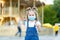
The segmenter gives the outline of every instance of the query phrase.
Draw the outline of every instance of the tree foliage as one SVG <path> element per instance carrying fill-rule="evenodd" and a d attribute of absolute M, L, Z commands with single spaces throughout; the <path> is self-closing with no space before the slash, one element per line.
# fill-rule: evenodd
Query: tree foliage
<path fill-rule="evenodd" d="M 45 6 L 44 9 L 44 23 L 49 23 L 53 25 L 58 22 L 58 19 L 56 14 L 57 14 L 55 10 L 54 10 L 52 5 L 48 5 L 50 6 Z"/>
<path fill-rule="evenodd" d="M 54 0 L 54 4 L 53 7 L 57 14 L 57 17 L 59 20 L 58 22 L 60 23 L 60 0 Z"/>
<path fill-rule="evenodd" d="M 60 23 L 60 0 L 54 0 L 54 4 L 52 5 L 45 5 L 44 8 L 44 23 L 50 23 L 54 25 L 56 23 Z M 41 7 L 40 10 L 37 12 L 43 13 L 41 11 Z M 41 16 L 43 14 L 38 14 Z"/>

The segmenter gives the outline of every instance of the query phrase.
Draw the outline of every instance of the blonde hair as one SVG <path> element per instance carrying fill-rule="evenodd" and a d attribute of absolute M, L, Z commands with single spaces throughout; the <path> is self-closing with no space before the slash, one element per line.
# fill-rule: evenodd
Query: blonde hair
<path fill-rule="evenodd" d="M 38 19 L 38 12 L 36 11 L 38 11 L 36 7 L 31 7 L 33 8 L 29 7 L 26 9 L 27 16 L 27 20 L 28 18 L 29 11 L 33 11 L 35 13 L 36 17 L 36 22 Z"/>

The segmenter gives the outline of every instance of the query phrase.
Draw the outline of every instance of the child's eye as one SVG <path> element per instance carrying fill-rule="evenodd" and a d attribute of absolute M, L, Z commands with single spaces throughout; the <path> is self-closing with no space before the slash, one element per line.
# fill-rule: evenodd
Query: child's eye
<path fill-rule="evenodd" d="M 31 16 L 30 14 L 29 16 Z"/>

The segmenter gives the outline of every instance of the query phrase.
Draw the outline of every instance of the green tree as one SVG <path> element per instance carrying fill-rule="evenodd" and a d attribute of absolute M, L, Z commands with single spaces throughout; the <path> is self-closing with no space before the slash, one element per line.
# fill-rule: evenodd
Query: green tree
<path fill-rule="evenodd" d="M 57 17 L 59 20 L 58 22 L 60 23 L 60 0 L 54 0 L 54 4 L 53 7 L 57 14 Z"/>
<path fill-rule="evenodd" d="M 52 5 L 48 5 L 50 6 L 45 6 L 44 9 L 44 23 L 49 23 L 53 25 L 58 22 L 58 18 L 56 16 L 56 12 L 53 8 Z"/>

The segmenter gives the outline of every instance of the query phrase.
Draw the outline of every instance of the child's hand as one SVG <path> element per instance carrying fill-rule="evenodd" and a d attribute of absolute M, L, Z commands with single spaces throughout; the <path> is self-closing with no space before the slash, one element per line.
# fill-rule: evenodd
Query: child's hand
<path fill-rule="evenodd" d="M 41 32 L 44 30 L 41 29 L 37 31 Z"/>
<path fill-rule="evenodd" d="M 43 31 L 41 30 L 43 29 L 39 26 L 37 26 L 39 32 Z"/>

